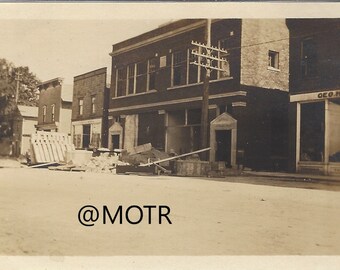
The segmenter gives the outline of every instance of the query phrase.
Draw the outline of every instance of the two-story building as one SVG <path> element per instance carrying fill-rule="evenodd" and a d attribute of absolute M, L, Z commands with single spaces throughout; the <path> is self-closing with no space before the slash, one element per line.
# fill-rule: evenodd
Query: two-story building
<path fill-rule="evenodd" d="M 38 119 L 37 130 L 46 131 L 52 131 L 64 133 L 71 135 L 71 117 L 72 95 L 72 86 L 70 85 L 63 84 L 63 79 L 59 77 L 41 83 L 38 87 L 39 91 Z"/>
<path fill-rule="evenodd" d="M 216 57 L 228 59 L 225 61 L 215 61 L 214 65 L 220 69 L 212 71 L 209 88 L 209 123 L 210 161 L 224 161 L 231 167 L 239 164 L 258 169 L 269 169 L 286 166 L 288 154 L 288 109 L 289 51 L 289 35 L 285 20 L 245 19 L 213 19 L 211 29 L 211 41 L 213 46 L 225 49 L 227 53 L 220 52 Z M 189 152 L 199 148 L 200 135 L 203 82 L 204 68 L 191 64 L 194 58 L 191 52 L 195 47 L 191 41 L 204 42 L 206 19 L 187 19 L 170 23 L 148 32 L 113 45 L 111 54 L 112 60 L 112 70 L 109 113 L 110 117 L 108 143 L 110 148 L 124 148 L 128 151 L 137 145 L 151 143 L 155 148 L 165 151 L 173 150 L 177 153 Z"/>
<path fill-rule="evenodd" d="M 339 175 L 340 171 L 340 62 L 339 46 L 340 44 L 340 19 L 290 19 L 286 21 L 290 31 L 290 116 L 291 168 L 299 172 L 306 172 L 322 174 Z"/>
<path fill-rule="evenodd" d="M 107 73 L 107 68 L 102 68 L 74 77 L 73 103 L 72 106 L 72 126 L 73 142 L 76 148 L 81 149 L 89 149 L 103 147 L 107 147 L 108 138 L 107 137 L 107 111 L 109 99 L 108 96 L 110 90 L 106 87 Z"/>

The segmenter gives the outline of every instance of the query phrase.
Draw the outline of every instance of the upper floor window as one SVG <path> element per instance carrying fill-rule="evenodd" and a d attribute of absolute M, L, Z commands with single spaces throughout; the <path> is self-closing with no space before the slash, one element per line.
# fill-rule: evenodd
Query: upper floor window
<path fill-rule="evenodd" d="M 317 48 L 315 40 L 312 38 L 307 38 L 302 41 L 301 46 L 301 68 L 302 76 L 304 77 L 317 75 Z"/>
<path fill-rule="evenodd" d="M 79 115 L 83 115 L 83 98 L 82 98 L 78 100 L 78 113 Z"/>
<path fill-rule="evenodd" d="M 126 67 L 121 68 L 117 69 L 117 78 L 116 91 L 116 95 L 117 97 L 122 96 L 126 94 L 126 81 L 127 71 Z"/>
<path fill-rule="evenodd" d="M 218 55 L 219 58 L 223 60 L 219 61 L 218 66 L 218 67 L 223 70 L 217 73 L 218 79 L 229 77 L 230 77 L 230 70 L 229 55 L 225 52 L 219 52 Z M 229 42 L 230 38 L 226 38 L 228 39 L 219 40 L 218 43 L 218 47 L 225 50 L 229 47 Z M 233 32 L 231 32 L 230 35 L 233 36 Z"/>
<path fill-rule="evenodd" d="M 201 81 L 201 77 L 200 72 L 201 74 L 201 68 L 198 66 L 190 63 L 196 62 L 199 63 L 201 62 L 201 57 L 198 56 L 198 57 L 193 54 L 192 55 L 192 50 L 194 50 L 194 48 L 190 48 L 188 51 L 189 56 L 188 67 L 188 84 L 197 83 Z M 199 54 L 201 53 L 201 47 L 200 47 L 196 49 Z"/>
<path fill-rule="evenodd" d="M 155 69 L 153 64 L 148 68 L 149 61 L 131 64 L 124 67 L 116 69 L 116 97 L 145 92 L 148 90 L 148 82 L 151 83 L 152 88 L 149 89 L 154 89 L 154 83 Z"/>
<path fill-rule="evenodd" d="M 210 66 L 220 69 L 219 70 L 211 68 L 210 71 L 210 80 L 215 80 L 230 77 L 230 71 L 229 58 L 228 53 L 223 51 L 211 50 L 210 55 L 215 59 L 210 59 Z M 205 68 L 189 63 L 195 62 L 204 64 L 208 64 L 207 59 L 203 56 L 199 56 L 207 53 L 206 50 L 201 47 L 197 47 L 199 48 L 194 48 L 199 55 L 192 55 L 194 54 L 190 51 L 194 49 L 189 50 L 190 55 L 188 57 L 188 84 L 204 81 L 205 72 Z M 225 39 L 217 41 L 217 47 L 226 50 L 227 48 L 227 43 L 230 38 Z"/>
<path fill-rule="evenodd" d="M 270 50 L 268 52 L 268 67 L 276 69 L 279 69 L 279 52 L 274 51 Z"/>
<path fill-rule="evenodd" d="M 149 60 L 148 67 L 148 90 L 152 90 L 155 89 L 156 70 L 156 68 L 157 58 L 153 58 Z"/>
<path fill-rule="evenodd" d="M 96 111 L 96 103 L 95 105 L 96 101 L 96 97 L 94 96 L 92 96 L 91 99 L 91 112 L 93 115 Z"/>
<path fill-rule="evenodd" d="M 53 123 L 55 120 L 55 104 L 52 104 L 51 107 L 51 119 Z"/>
<path fill-rule="evenodd" d="M 186 51 L 176 51 L 178 52 L 174 52 L 172 60 L 172 86 L 176 86 L 186 84 L 187 80 L 186 68 L 187 62 L 186 55 Z"/>
<path fill-rule="evenodd" d="M 42 122 L 45 123 L 46 121 L 47 107 L 45 104 L 42 108 Z"/>
<path fill-rule="evenodd" d="M 136 93 L 141 93 L 146 92 L 147 80 L 147 62 L 139 62 L 141 63 L 137 63 L 137 67 L 136 82 Z"/>
<path fill-rule="evenodd" d="M 136 83 L 136 75 L 135 77 L 136 66 L 135 64 L 132 64 L 128 65 L 128 94 L 133 94 L 135 93 Z"/>

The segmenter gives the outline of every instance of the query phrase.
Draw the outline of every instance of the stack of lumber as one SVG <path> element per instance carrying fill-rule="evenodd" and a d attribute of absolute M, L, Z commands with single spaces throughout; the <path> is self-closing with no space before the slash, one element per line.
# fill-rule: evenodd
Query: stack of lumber
<path fill-rule="evenodd" d="M 75 148 L 71 140 L 71 137 L 64 133 L 52 132 L 37 131 L 37 133 L 31 135 L 31 151 L 32 155 L 31 159 L 33 164 L 45 163 L 58 162 L 65 162 L 66 155 L 66 151 L 71 151 L 75 149 Z"/>

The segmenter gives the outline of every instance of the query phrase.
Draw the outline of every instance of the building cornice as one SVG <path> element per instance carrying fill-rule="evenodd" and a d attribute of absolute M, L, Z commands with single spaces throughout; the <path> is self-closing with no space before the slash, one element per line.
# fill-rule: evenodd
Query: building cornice
<path fill-rule="evenodd" d="M 64 78 L 59 77 L 49 80 L 45 81 L 38 85 L 38 89 L 41 91 L 42 89 L 46 89 L 50 87 L 51 86 L 56 87 L 54 86 L 62 85 Z"/>
<path fill-rule="evenodd" d="M 202 97 L 198 95 L 198 97 L 187 98 L 183 99 L 177 99 L 169 101 L 157 102 L 153 103 L 143 104 L 129 106 L 109 109 L 109 112 L 116 112 L 130 110 L 142 109 L 156 107 L 160 106 L 173 105 L 183 103 L 193 102 L 198 101 L 202 101 Z M 226 93 L 211 95 L 209 96 L 209 100 L 214 99 L 229 97 L 238 96 L 246 96 L 248 92 L 242 91 L 237 91 L 233 92 Z"/>
<path fill-rule="evenodd" d="M 116 50 L 113 50 L 109 55 L 112 57 L 117 55 L 123 53 L 151 44 L 165 39 L 173 36 L 177 35 L 202 27 L 206 24 L 205 20 L 204 20 L 197 22 L 178 28 L 159 35 L 143 40 L 140 41 Z M 218 21 L 217 19 L 212 21 L 214 22 Z"/>

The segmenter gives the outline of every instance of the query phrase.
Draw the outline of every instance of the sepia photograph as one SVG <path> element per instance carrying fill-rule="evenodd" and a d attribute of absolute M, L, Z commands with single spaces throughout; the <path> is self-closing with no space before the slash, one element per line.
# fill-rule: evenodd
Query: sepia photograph
<path fill-rule="evenodd" d="M 0 3 L 0 264 L 7 269 L 291 269 L 340 269 L 340 5 L 315 3 L 132 3 Z"/>

